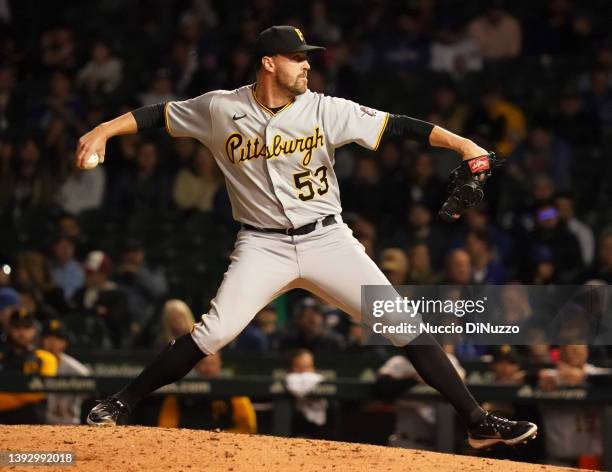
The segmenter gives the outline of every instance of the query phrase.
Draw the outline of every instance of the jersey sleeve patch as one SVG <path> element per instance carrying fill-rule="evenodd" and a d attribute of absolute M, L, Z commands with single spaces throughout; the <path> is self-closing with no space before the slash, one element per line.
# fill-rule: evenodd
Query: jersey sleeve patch
<path fill-rule="evenodd" d="M 328 140 L 334 149 L 353 142 L 374 151 L 378 146 L 388 118 L 388 113 L 384 112 L 347 100 L 335 97 L 324 96 L 321 101 L 325 131 L 329 138 Z"/>

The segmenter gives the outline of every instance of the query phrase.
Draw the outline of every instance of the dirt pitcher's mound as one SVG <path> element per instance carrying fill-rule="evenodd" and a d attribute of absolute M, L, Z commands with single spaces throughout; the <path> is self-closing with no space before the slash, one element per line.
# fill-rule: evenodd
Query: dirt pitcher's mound
<path fill-rule="evenodd" d="M 376 472 L 395 471 L 496 471 L 537 472 L 570 470 L 556 467 L 376 446 L 338 442 L 280 438 L 267 436 L 252 436 L 181 429 L 133 427 L 46 426 L 0 426 L 0 450 L 20 452 L 41 451 L 73 452 L 76 456 L 76 467 L 45 467 L 37 470 L 56 470 L 66 472 L 73 470 L 97 472 L 162 471 L 223 471 L 327 471 L 331 472 L 358 471 Z M 32 467 L 0 466 L 0 470 L 32 470 Z"/>

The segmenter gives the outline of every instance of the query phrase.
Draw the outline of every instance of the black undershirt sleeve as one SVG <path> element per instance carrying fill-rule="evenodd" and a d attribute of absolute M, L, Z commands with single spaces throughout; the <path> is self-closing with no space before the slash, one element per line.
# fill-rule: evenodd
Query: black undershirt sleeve
<path fill-rule="evenodd" d="M 138 131 L 141 131 L 149 129 L 163 128 L 165 126 L 164 119 L 164 110 L 165 104 L 161 103 L 158 104 L 142 107 L 132 111 L 132 113 L 137 123 Z"/>
<path fill-rule="evenodd" d="M 423 121 L 404 115 L 396 115 L 390 114 L 387 125 L 384 132 L 383 137 L 396 136 L 409 138 L 419 142 L 429 143 L 429 137 L 434 127 L 434 125 L 428 122 Z"/>

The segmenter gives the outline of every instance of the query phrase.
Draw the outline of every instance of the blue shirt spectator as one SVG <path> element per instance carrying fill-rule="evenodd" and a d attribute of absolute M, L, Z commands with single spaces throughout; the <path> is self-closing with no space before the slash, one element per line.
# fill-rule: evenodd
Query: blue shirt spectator
<path fill-rule="evenodd" d="M 53 245 L 49 271 L 52 281 L 63 290 L 64 296 L 66 300 L 70 300 L 74 295 L 84 284 L 85 278 L 83 269 L 78 261 L 74 258 L 75 248 L 74 244 L 71 239 L 64 237 L 60 237 Z"/>

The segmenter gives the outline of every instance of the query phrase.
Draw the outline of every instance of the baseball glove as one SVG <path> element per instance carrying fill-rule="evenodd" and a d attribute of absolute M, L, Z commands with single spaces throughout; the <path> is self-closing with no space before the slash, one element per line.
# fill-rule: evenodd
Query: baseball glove
<path fill-rule="evenodd" d="M 484 186 L 485 182 L 491 175 L 492 169 L 503 165 L 503 160 L 497 158 L 493 152 L 489 152 L 488 154 L 464 161 L 451 172 L 447 198 L 438 214 L 441 219 L 446 222 L 454 222 L 464 213 L 466 209 L 476 206 L 483 200 L 484 194 Z"/>

